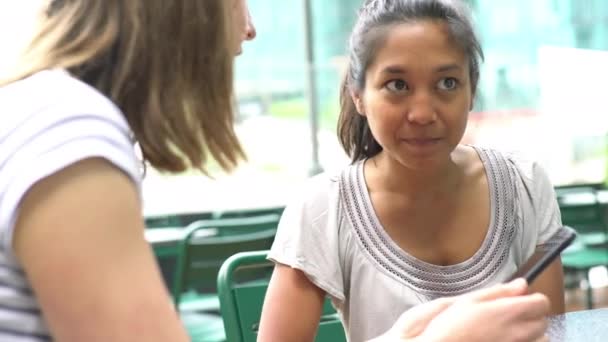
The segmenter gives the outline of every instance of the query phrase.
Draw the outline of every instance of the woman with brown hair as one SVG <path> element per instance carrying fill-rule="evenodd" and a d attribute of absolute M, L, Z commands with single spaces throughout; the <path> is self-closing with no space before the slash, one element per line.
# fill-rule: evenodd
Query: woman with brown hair
<path fill-rule="evenodd" d="M 8 78 L 0 82 L 0 111 L 4 119 L 0 133 L 0 341 L 186 341 L 187 337 L 163 284 L 151 250 L 144 238 L 144 224 L 142 220 L 140 166 L 132 147 L 138 142 L 145 162 L 162 171 L 179 172 L 193 167 L 207 174 L 206 163 L 211 157 L 225 170 L 232 170 L 244 154 L 233 129 L 232 91 L 233 57 L 241 52 L 241 41 L 255 37 L 244 0 L 86 0 L 62 0 L 52 2 L 35 37 Z"/>

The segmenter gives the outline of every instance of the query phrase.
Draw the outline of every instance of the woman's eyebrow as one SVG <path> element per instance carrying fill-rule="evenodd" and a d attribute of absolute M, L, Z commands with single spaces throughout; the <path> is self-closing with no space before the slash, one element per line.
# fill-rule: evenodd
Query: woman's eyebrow
<path fill-rule="evenodd" d="M 408 73 L 408 69 L 402 66 L 394 65 L 389 65 L 381 70 L 381 73 L 386 74 L 404 74 Z M 446 65 L 441 65 L 437 67 L 436 67 L 434 71 L 438 73 L 442 72 L 458 70 L 462 70 L 461 66 L 457 64 L 444 64 Z"/>
<path fill-rule="evenodd" d="M 448 71 L 461 70 L 462 68 L 460 65 L 456 64 L 445 64 L 447 65 L 442 65 L 436 68 L 435 71 L 436 72 L 444 72 Z"/>

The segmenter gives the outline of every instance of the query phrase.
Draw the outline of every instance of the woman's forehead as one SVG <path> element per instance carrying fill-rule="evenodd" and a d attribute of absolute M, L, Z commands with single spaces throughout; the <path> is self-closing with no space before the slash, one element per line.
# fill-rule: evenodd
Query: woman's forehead
<path fill-rule="evenodd" d="M 384 69 L 393 65 L 403 68 L 418 68 L 423 65 L 432 69 L 444 69 L 448 66 L 455 65 L 464 68 L 469 64 L 463 48 L 452 38 L 446 24 L 436 21 L 420 21 L 411 23 L 396 25 L 386 30 L 382 45 L 380 44 L 369 68 Z"/>

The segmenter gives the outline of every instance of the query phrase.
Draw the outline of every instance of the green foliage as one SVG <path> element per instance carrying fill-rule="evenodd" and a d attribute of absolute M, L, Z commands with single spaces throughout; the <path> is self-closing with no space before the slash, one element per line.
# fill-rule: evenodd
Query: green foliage
<path fill-rule="evenodd" d="M 306 102 L 303 98 L 294 98 L 296 99 L 280 100 L 276 100 L 272 102 L 270 106 L 268 111 L 271 116 L 279 118 L 300 119 L 306 119 L 308 114 L 308 110 Z"/>
<path fill-rule="evenodd" d="M 269 115 L 280 118 L 304 120 L 308 120 L 308 106 L 304 98 L 294 98 L 296 99 L 282 100 L 277 100 L 272 102 L 269 108 Z M 330 101 L 326 104 L 321 106 L 321 109 L 319 115 L 319 121 L 321 128 L 326 129 L 335 130 L 337 119 L 339 115 L 339 105 L 337 100 L 334 101 Z"/>

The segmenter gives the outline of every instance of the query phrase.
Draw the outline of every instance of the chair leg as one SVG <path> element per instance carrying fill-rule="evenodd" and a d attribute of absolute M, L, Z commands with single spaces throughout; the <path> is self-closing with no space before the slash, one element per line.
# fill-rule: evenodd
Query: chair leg
<path fill-rule="evenodd" d="M 594 304 L 593 297 L 593 289 L 590 282 L 589 272 L 588 269 L 585 273 L 586 289 L 586 305 L 588 310 L 593 308 Z"/>

